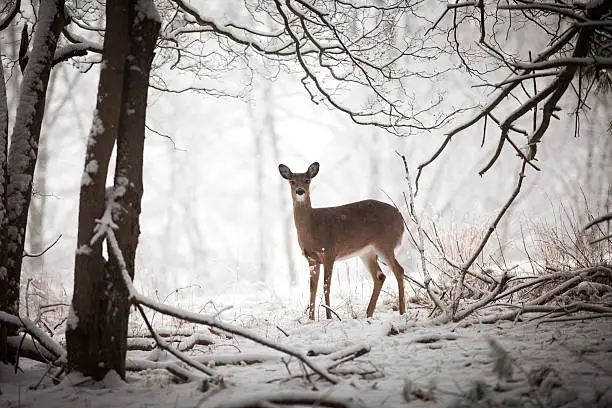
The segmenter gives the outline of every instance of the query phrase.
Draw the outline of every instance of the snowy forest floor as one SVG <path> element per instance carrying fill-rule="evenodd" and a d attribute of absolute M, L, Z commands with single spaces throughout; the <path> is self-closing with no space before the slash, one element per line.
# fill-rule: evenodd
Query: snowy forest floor
<path fill-rule="evenodd" d="M 13 367 L 0 365 L 0 406 L 5 407 L 209 407 L 250 406 L 258 397 L 298 395 L 304 392 L 316 392 L 328 399 L 348 399 L 353 406 L 374 407 L 457 407 L 462 406 L 499 407 L 522 406 L 549 407 L 612 407 L 612 317 L 562 322 L 546 322 L 544 318 L 529 321 L 529 316 L 523 316 L 523 321 L 464 325 L 433 325 L 422 318 L 428 311 L 412 309 L 403 318 L 381 301 L 373 319 L 353 318 L 341 314 L 342 322 L 337 319 L 307 322 L 303 311 L 279 301 L 251 301 L 220 314 L 222 319 L 250 330 L 270 340 L 314 353 L 313 359 L 324 366 L 329 363 L 329 353 L 353 346 L 370 345 L 370 352 L 340 365 L 332 371 L 341 378 L 341 383 L 333 385 L 313 374 L 306 377 L 298 361 L 245 339 L 212 335 L 213 344 L 193 348 L 187 353 L 216 369 L 223 377 L 223 385 L 219 387 L 202 380 L 178 383 L 170 372 L 162 368 L 128 372 L 127 385 L 111 374 L 100 384 L 74 374 L 67 376 L 56 386 L 45 375 L 46 365 L 25 359 L 20 360 L 22 372 L 14 373 Z M 162 363 L 168 357 L 155 351 L 128 351 L 128 364 L 155 360 Z M 202 332 L 210 336 L 205 327 L 184 324 L 179 329 Z M 176 322 L 157 320 L 157 326 L 177 331 Z M 492 353 L 491 339 L 503 349 Z M 37 390 L 30 389 L 42 380 Z"/>

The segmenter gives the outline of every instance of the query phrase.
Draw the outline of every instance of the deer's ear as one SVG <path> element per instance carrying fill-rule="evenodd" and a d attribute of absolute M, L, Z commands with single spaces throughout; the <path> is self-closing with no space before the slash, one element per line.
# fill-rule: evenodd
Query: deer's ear
<path fill-rule="evenodd" d="M 319 170 L 319 163 L 317 162 L 313 162 L 309 167 L 307 171 L 307 174 L 309 178 L 313 178 L 318 174 Z"/>
<path fill-rule="evenodd" d="M 283 164 L 280 164 L 278 168 L 279 168 L 279 171 L 282 177 L 286 179 L 290 179 L 292 175 L 290 168 Z"/>

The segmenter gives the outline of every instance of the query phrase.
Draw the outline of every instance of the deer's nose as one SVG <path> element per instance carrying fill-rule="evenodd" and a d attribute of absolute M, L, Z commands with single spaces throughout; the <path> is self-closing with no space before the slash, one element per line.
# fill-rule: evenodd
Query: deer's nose
<path fill-rule="evenodd" d="M 300 195 L 304 195 L 305 194 L 305 190 L 301 188 L 297 188 L 299 189 L 296 189 L 296 194 L 302 196 Z"/>

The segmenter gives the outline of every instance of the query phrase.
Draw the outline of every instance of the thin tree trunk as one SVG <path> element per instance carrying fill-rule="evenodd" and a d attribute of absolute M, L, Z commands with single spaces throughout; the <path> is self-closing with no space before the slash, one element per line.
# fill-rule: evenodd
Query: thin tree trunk
<path fill-rule="evenodd" d="M 7 199 L 8 211 L 8 230 L 7 271 L 8 279 L 7 298 L 7 312 L 14 314 L 19 313 L 19 287 L 28 213 L 32 190 L 32 183 L 37 157 L 41 126 L 44 114 L 46 93 L 54 55 L 60 33 L 66 22 L 64 14 L 64 0 L 49 0 L 41 2 L 38 15 L 39 19 L 34 33 L 33 46 L 24 75 L 9 152 L 7 169 L 8 173 Z"/>
<path fill-rule="evenodd" d="M 257 221 L 258 239 L 258 280 L 265 281 L 267 276 L 266 247 L 266 236 L 264 204 L 264 166 L 263 139 L 262 130 L 258 128 L 253 107 L 249 103 L 248 108 L 251 127 L 255 135 L 255 169 L 254 173 L 256 190 Z"/>
<path fill-rule="evenodd" d="M 296 239 L 292 235 L 292 228 L 293 220 L 292 211 L 284 211 L 283 213 L 288 214 L 283 221 L 283 241 L 289 275 L 290 285 L 295 286 L 297 282 L 297 273 L 293 258 L 291 243 Z M 264 96 L 265 104 L 265 116 L 264 120 L 271 140 L 272 153 L 274 161 L 278 166 L 280 158 L 278 144 L 278 133 L 276 132 L 275 119 L 272 111 L 273 101 L 271 94 L 271 87 L 267 87 Z M 278 207 L 283 209 L 290 208 L 287 199 L 287 191 L 285 191 L 285 184 L 280 177 L 277 177 L 278 189 L 280 203 Z"/>
<path fill-rule="evenodd" d="M 100 73 L 96 108 L 88 140 L 85 163 L 81 184 L 79 208 L 77 247 L 75 259 L 75 272 L 72 304 L 66 332 L 69 370 L 78 370 L 99 380 L 111 369 L 121 368 L 123 362 L 111 361 L 106 358 L 106 353 L 114 344 L 110 335 L 105 332 L 105 317 L 109 312 L 109 300 L 105 293 L 105 263 L 102 253 L 102 240 L 91 244 L 96 219 L 102 216 L 105 206 L 105 186 L 110 158 L 113 146 L 118 134 L 122 107 L 122 95 L 126 66 L 129 50 L 129 36 L 130 24 L 128 11 L 132 3 L 124 0 L 108 0 L 106 8 L 106 29 L 103 53 L 103 68 Z"/>
<path fill-rule="evenodd" d="M 7 209 L 7 197 L 6 193 L 7 185 L 7 159 L 8 137 L 8 105 L 3 65 L 0 60 L 0 311 L 6 311 L 8 307 L 8 298 L 6 295 L 8 288 L 8 277 L 6 265 L 7 261 L 8 236 L 7 229 L 8 224 Z M 7 336 L 7 328 L 5 324 L 0 323 L 0 362 L 8 362 Z M 2 54 L 2 44 L 0 44 L 0 57 Z"/>

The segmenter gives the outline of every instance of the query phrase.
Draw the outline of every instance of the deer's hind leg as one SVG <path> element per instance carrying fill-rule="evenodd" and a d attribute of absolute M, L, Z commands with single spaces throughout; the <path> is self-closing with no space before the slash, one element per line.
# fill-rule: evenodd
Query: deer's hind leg
<path fill-rule="evenodd" d="M 379 295 L 386 277 L 382 271 L 378 263 L 378 256 L 374 251 L 369 253 L 365 254 L 360 257 L 362 261 L 371 275 L 374 283 L 373 291 L 371 297 L 370 301 L 368 305 L 366 313 L 367 317 L 372 317 L 374 312 Z"/>

